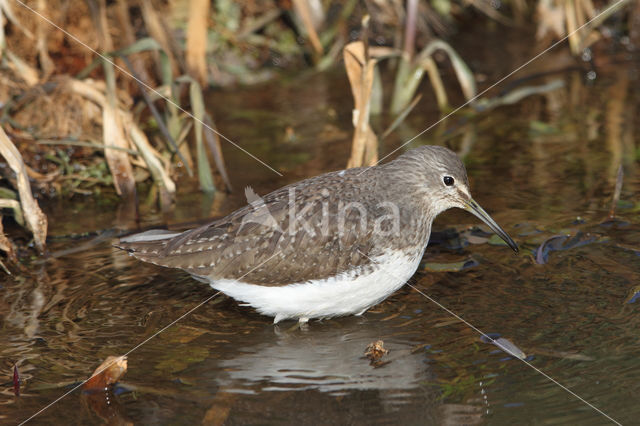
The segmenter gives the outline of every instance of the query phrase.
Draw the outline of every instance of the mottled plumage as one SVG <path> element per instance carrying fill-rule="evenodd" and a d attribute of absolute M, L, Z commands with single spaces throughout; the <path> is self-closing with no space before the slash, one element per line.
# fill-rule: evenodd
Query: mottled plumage
<path fill-rule="evenodd" d="M 286 318 L 306 319 L 358 313 L 379 302 L 404 283 L 416 269 L 428 241 L 432 222 L 436 215 L 453 206 L 477 211 L 471 211 L 486 221 L 488 217 L 470 197 L 466 172 L 458 157 L 447 148 L 426 146 L 409 151 L 389 163 L 368 168 L 356 168 L 324 174 L 281 188 L 222 218 L 204 226 L 181 233 L 151 231 L 122 239 L 119 246 L 141 260 L 162 266 L 182 269 L 228 294 L 257 308 L 260 312 L 276 317 L 276 321 Z M 345 298 L 351 281 L 362 284 L 361 295 L 341 310 L 340 300 L 324 301 L 324 295 Z M 487 223 L 515 248 L 509 237 L 489 218 Z M 380 268 L 388 268 L 388 278 L 379 274 Z M 444 184 L 445 176 L 454 180 L 452 185 Z M 394 264 L 398 269 L 400 277 L 394 277 Z M 327 287 L 322 293 L 315 290 Z"/>

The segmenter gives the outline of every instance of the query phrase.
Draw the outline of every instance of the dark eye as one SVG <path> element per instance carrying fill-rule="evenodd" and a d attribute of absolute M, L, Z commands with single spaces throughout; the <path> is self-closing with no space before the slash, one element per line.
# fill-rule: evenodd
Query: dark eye
<path fill-rule="evenodd" d="M 450 176 L 444 176 L 443 180 L 445 185 L 448 186 L 452 186 L 454 183 L 454 178 Z"/>

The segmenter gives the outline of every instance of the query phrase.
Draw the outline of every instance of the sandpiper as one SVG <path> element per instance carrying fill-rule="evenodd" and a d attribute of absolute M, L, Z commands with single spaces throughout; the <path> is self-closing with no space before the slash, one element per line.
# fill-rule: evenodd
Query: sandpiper
<path fill-rule="evenodd" d="M 433 220 L 439 213 L 454 207 L 465 209 L 483 221 L 517 253 L 518 247 L 510 237 L 471 197 L 465 167 L 455 153 L 444 147 L 424 146 L 406 152 L 388 163 L 367 168 L 356 168 L 327 173 L 283 187 L 220 219 L 198 228 L 179 233 L 162 230 L 153 230 L 121 239 L 118 246 L 143 261 L 166 267 L 182 269 L 216 289 L 274 319 L 274 323 L 287 319 L 296 319 L 303 323 L 312 318 L 327 318 L 352 314 L 359 315 L 397 290 L 416 272 L 428 242 Z"/>

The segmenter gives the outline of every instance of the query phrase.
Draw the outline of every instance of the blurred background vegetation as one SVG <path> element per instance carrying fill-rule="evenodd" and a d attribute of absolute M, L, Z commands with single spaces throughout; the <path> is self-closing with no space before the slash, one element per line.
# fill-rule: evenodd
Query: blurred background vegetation
<path fill-rule="evenodd" d="M 93 196 L 118 196 L 135 205 L 139 190 L 168 210 L 180 185 L 197 180 L 202 192 L 232 189 L 220 145 L 233 142 L 234 135 L 222 135 L 216 130 L 215 119 L 205 106 L 205 91 L 267 81 L 285 75 L 320 72 L 344 66 L 354 97 L 353 131 L 351 156 L 343 162 L 350 167 L 374 164 L 379 158 L 377 144 L 397 127 L 419 102 L 434 102 L 443 114 L 454 113 L 473 114 L 550 89 L 545 86 L 526 86 L 490 99 L 484 92 L 494 81 L 486 81 L 471 69 L 452 41 L 456 34 L 482 27 L 518 29 L 529 35 L 539 53 L 567 37 L 567 41 L 556 48 L 568 50 L 574 59 L 573 65 L 592 69 L 600 58 L 620 51 L 631 52 L 640 47 L 640 2 L 627 0 L 345 0 L 253 0 L 242 2 L 226 0 L 32 0 L 26 1 L 0 0 L 0 153 L 4 159 L 1 169 L 0 202 L 2 213 L 31 232 L 36 249 L 45 250 L 47 220 L 34 198 Z M 370 117 L 382 114 L 387 118 L 386 130 L 376 133 L 369 124 Z M 13 244 L 4 234 L 0 219 L 0 249 L 14 258 Z M 455 94 L 442 83 L 442 73 L 452 74 L 460 85 Z M 423 79 L 432 88 L 425 97 L 420 89 Z M 467 99 L 463 110 L 449 99 Z"/>

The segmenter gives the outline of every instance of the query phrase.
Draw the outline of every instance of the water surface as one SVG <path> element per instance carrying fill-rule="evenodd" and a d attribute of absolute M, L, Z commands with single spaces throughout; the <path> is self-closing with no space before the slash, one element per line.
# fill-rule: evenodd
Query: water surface
<path fill-rule="evenodd" d="M 461 262 L 473 258 L 478 265 L 461 271 L 417 272 L 411 283 L 482 331 L 509 339 L 527 354 L 529 362 L 620 422 L 629 424 L 640 415 L 636 397 L 640 390 L 638 326 L 640 251 L 637 157 L 639 141 L 634 127 L 639 103 L 640 85 L 633 63 L 623 62 L 601 68 L 595 81 L 587 80 L 585 71 L 553 73 L 525 84 L 543 84 L 557 78 L 565 85 L 561 89 L 481 114 L 449 119 L 409 145 L 448 144 L 465 156 L 474 196 L 521 246 L 521 255 L 479 237 L 469 245 L 464 232 L 479 224 L 475 218 L 461 211 L 447 212 L 436 220 L 437 240 L 426 252 L 424 265 Z M 465 424 L 605 424 L 607 419 L 527 365 L 481 340 L 479 334 L 407 285 L 362 316 L 312 322 L 302 331 L 291 321 L 278 325 L 225 297 L 216 297 L 129 354 L 129 369 L 113 395 L 72 393 L 35 418 L 37 424 L 137 423 L 210 424 L 344 423 Z M 223 146 L 236 192 L 207 198 L 194 191 L 181 192 L 174 211 L 162 213 L 143 202 L 138 224 L 130 206 L 89 199 L 45 204 L 51 225 L 50 251 L 68 250 L 102 235 L 103 242 L 44 263 L 28 262 L 20 273 L 0 281 L 1 424 L 16 424 L 53 401 L 89 375 L 107 356 L 124 354 L 213 294 L 213 290 L 182 273 L 143 264 L 112 247 L 114 233 L 159 224 L 174 227 L 228 213 L 246 203 L 241 189 L 250 184 L 261 195 L 288 183 L 344 166 L 349 153 L 351 96 L 341 69 L 333 73 L 292 78 L 277 83 L 210 94 L 209 105 L 222 132 L 284 174 L 280 177 L 230 145 Z M 428 99 L 397 131 L 381 144 L 386 154 L 439 118 Z M 480 62 L 493 53 L 470 47 L 471 66 L 492 82 L 521 60 Z M 375 367 L 363 355 L 367 344 L 380 339 L 389 351 L 386 364 Z M 615 221 L 607 221 L 618 165 L 625 167 L 624 183 Z M 536 249 L 554 235 L 569 235 L 565 245 L 552 246 L 544 265 L 536 263 Z M 20 397 L 14 397 L 9 372 L 16 361 L 25 383 Z M 535 71 L 557 70 L 558 57 L 549 56 Z M 381 129 L 389 121 L 381 117 L 376 124 Z"/>

